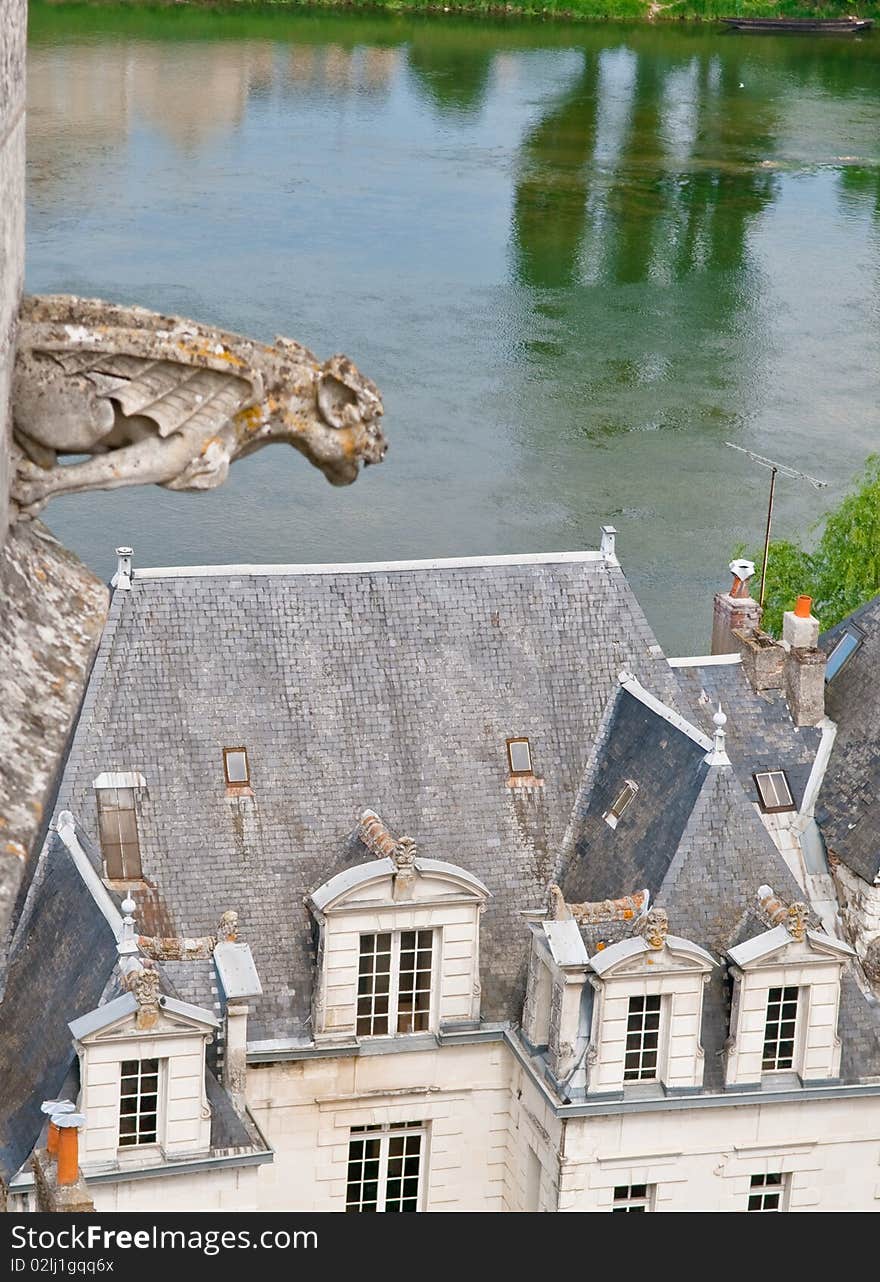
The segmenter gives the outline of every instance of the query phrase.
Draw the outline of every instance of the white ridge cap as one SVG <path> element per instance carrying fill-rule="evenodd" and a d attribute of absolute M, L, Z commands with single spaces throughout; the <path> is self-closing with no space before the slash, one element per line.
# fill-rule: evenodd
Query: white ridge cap
<path fill-rule="evenodd" d="M 681 657 L 671 657 L 667 659 L 668 665 L 673 668 L 682 668 L 736 665 L 742 662 L 741 656 L 738 652 L 725 654 Z"/>
<path fill-rule="evenodd" d="M 599 565 L 607 564 L 607 559 L 597 550 L 528 554 L 515 554 L 373 562 L 322 563 L 314 564 L 249 564 L 161 567 L 138 569 L 133 573 L 133 583 L 146 579 L 201 577 L 288 576 L 398 572 L 427 569 L 464 568 L 529 565 L 592 563 Z"/>
<path fill-rule="evenodd" d="M 622 688 L 658 715 L 678 729 L 707 752 L 712 752 L 715 742 L 685 718 L 663 703 L 643 687 L 634 675 L 625 670 L 618 673 L 618 679 Z"/>

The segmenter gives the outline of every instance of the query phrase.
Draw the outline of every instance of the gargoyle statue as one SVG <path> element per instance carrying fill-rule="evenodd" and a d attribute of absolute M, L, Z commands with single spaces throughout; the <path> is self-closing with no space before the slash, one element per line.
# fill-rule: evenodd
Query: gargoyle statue
<path fill-rule="evenodd" d="M 12 499 L 20 517 L 33 517 L 54 495 L 153 483 L 175 490 L 213 489 L 225 480 L 231 462 L 273 442 L 286 442 L 304 454 L 335 485 L 355 481 L 360 464 L 381 463 L 387 447 L 380 423 L 383 407 L 378 389 L 343 355 L 320 363 L 309 349 L 282 337 L 270 346 L 177 317 L 70 296 L 26 297 L 22 306 L 12 391 L 15 456 Z M 59 455 L 92 455 L 84 461 L 59 464 Z"/>

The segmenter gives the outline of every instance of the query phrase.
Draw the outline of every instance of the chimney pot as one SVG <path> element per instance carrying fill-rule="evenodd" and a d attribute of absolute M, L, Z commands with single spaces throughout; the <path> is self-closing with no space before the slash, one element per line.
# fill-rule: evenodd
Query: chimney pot
<path fill-rule="evenodd" d="M 79 1128 L 85 1123 L 85 1118 L 82 1114 L 70 1113 L 56 1116 L 52 1118 L 59 1130 L 57 1179 L 59 1186 L 68 1186 L 76 1183 L 79 1175 L 78 1146 Z"/>
<path fill-rule="evenodd" d="M 807 595 L 799 595 L 797 599 L 794 612 L 797 617 L 806 619 L 810 618 L 811 614 L 812 598 Z"/>
<path fill-rule="evenodd" d="M 111 581 L 111 587 L 117 590 L 130 590 L 131 586 L 132 567 L 131 560 L 133 553 L 133 548 L 126 546 L 116 547 L 117 561 L 117 569 Z"/>
<path fill-rule="evenodd" d="M 714 599 L 711 651 L 713 655 L 739 652 L 741 642 L 734 633 L 754 634 L 758 629 L 762 614 L 761 605 L 750 596 L 749 582 L 755 571 L 754 563 L 744 559 L 731 561 L 729 568 L 733 576 L 733 582 L 729 591 L 716 593 Z"/>

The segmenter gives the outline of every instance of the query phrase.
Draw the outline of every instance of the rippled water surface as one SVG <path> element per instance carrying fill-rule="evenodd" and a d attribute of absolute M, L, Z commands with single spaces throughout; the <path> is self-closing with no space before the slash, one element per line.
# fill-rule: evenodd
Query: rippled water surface
<path fill-rule="evenodd" d="M 750 38 L 705 29 L 486 23 L 350 15 L 224 15 L 185 10 L 46 9 L 32 7 L 29 82 L 28 287 L 34 291 L 75 291 L 195 316 L 265 338 L 286 333 L 325 355 L 345 350 L 382 388 L 391 452 L 351 488 L 334 490 L 292 450 L 277 446 L 237 465 L 223 490 L 189 497 L 152 488 L 57 500 L 46 512 L 51 527 L 103 574 L 110 571 L 115 543 L 132 542 L 140 565 L 245 561 L 334 561 L 595 547 L 603 520 L 617 524 L 621 557 L 660 638 L 672 653 L 707 649 L 709 600 L 737 540 L 760 541 L 768 476 L 723 445 L 729 439 L 829 480 L 829 490 L 780 481 L 777 530 L 802 536 L 880 442 L 880 33 L 864 39 Z"/>

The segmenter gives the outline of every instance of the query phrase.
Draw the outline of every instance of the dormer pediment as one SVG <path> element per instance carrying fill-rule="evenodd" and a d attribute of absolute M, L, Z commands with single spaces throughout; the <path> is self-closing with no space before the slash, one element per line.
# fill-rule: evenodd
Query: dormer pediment
<path fill-rule="evenodd" d="M 134 993 L 126 993 L 121 996 L 70 1022 L 68 1026 L 75 1040 L 86 1046 L 128 1038 L 201 1034 L 212 1035 L 219 1026 L 219 1022 L 209 1011 L 166 996 L 159 997 L 159 1009 L 153 1021 L 146 1026 L 138 1027 L 138 1006 Z"/>
<path fill-rule="evenodd" d="M 485 903 L 491 895 L 488 889 L 480 880 L 463 868 L 447 862 L 419 857 L 414 859 L 411 872 L 404 879 L 406 894 L 402 894 L 400 867 L 388 856 L 347 869 L 330 878 L 307 897 L 307 904 L 320 915 L 346 910 L 374 908 L 398 902 L 403 898 L 415 903 L 470 902 Z"/>
<path fill-rule="evenodd" d="M 855 954 L 850 946 L 822 932 L 807 929 L 801 939 L 795 938 L 784 925 L 778 925 L 728 950 L 727 956 L 743 971 L 756 970 L 764 966 L 775 966 L 781 964 L 797 964 L 826 963 L 831 960 L 843 963 Z"/>
<path fill-rule="evenodd" d="M 603 979 L 627 975 L 701 971 L 708 974 L 718 963 L 707 951 L 692 941 L 668 934 L 662 947 L 653 947 L 643 936 L 634 936 L 620 941 L 594 954 L 589 960 L 590 967 Z"/>

